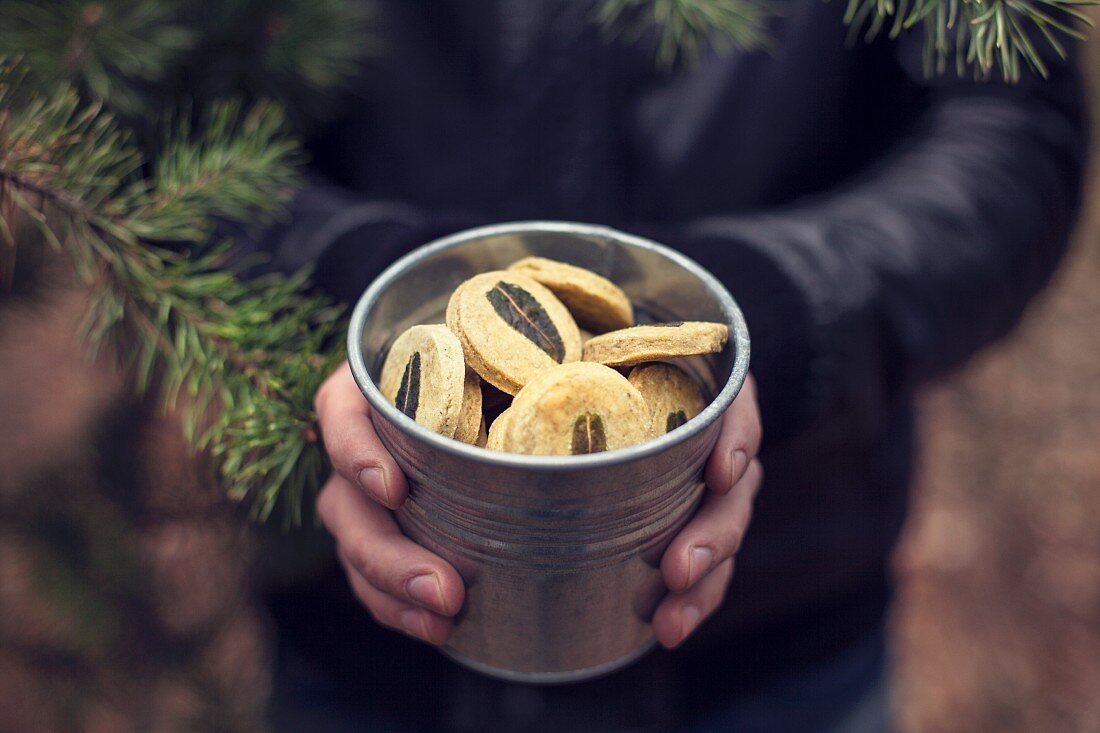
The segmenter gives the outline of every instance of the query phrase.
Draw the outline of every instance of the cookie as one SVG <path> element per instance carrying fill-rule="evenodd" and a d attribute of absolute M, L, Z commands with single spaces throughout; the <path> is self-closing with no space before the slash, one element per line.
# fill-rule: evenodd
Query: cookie
<path fill-rule="evenodd" d="M 653 437 L 649 410 L 641 393 L 620 374 L 604 365 L 581 362 L 561 365 L 539 373 L 517 394 L 512 406 L 505 413 L 498 440 L 501 449 L 511 452 L 540 455 L 577 455 L 621 448 L 639 443 Z"/>
<path fill-rule="evenodd" d="M 472 369 L 466 368 L 463 390 L 462 405 L 459 420 L 454 433 L 454 439 L 471 444 L 476 444 L 482 421 L 482 399 L 481 382 L 476 373 Z"/>
<path fill-rule="evenodd" d="M 725 324 L 706 322 L 690 322 L 642 325 L 607 333 L 594 337 L 584 345 L 583 360 L 613 366 L 626 366 L 648 361 L 721 352 L 728 339 L 728 328 Z"/>
<path fill-rule="evenodd" d="M 418 325 L 410 328 L 398 337 L 391 346 L 380 375 L 379 388 L 383 395 L 406 415 L 425 427 L 452 438 L 459 424 L 462 408 L 466 368 L 460 342 L 445 325 Z"/>
<path fill-rule="evenodd" d="M 508 270 L 526 274 L 552 291 L 568 309 L 578 324 L 596 333 L 626 328 L 634 325 L 634 318 L 632 304 L 623 291 L 611 281 L 589 270 L 553 260 L 537 257 L 527 257 L 512 264 Z"/>
<path fill-rule="evenodd" d="M 510 415 L 510 409 L 505 409 L 493 422 L 489 429 L 485 446 L 487 449 L 500 451 L 504 450 L 503 445 L 504 435 Z"/>
<path fill-rule="evenodd" d="M 662 435 L 684 424 L 702 411 L 706 402 L 695 379 L 688 373 L 676 366 L 664 363 L 650 363 L 637 366 L 629 372 L 628 381 L 636 387 L 646 401 L 650 412 L 652 429 L 655 435 Z"/>
<path fill-rule="evenodd" d="M 468 364 L 487 382 L 514 396 L 535 374 L 560 364 L 579 360 L 582 348 L 578 328 L 566 307 L 543 285 L 518 272 L 493 271 L 472 277 L 456 289 L 447 308 L 448 325 L 460 341 Z"/>
<path fill-rule="evenodd" d="M 479 422 L 479 429 L 474 445 L 481 447 L 486 447 L 488 437 L 485 419 L 482 416 Z"/>

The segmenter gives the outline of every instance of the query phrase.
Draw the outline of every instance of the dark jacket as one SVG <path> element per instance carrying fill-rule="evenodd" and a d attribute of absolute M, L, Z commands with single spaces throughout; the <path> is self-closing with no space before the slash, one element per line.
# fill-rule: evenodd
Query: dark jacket
<path fill-rule="evenodd" d="M 1072 64 L 1052 59 L 1050 81 L 1027 77 L 1018 85 L 923 76 L 920 33 L 846 46 L 842 1 L 798 0 L 773 25 L 774 51 L 705 58 L 698 68 L 665 73 L 655 67 L 652 45 L 610 41 L 592 24 L 592 3 L 563 0 L 396 0 L 380 3 L 379 36 L 385 44 L 339 121 L 313 142 L 318 181 L 296 200 L 292 224 L 267 233 L 265 243 L 283 269 L 316 262 L 320 285 L 351 302 L 381 269 L 415 246 L 469 225 L 524 219 L 562 219 L 607 224 L 671 244 L 723 279 L 743 307 L 750 327 L 764 426 L 766 479 L 725 606 L 677 655 L 657 655 L 616 684 L 647 690 L 645 703 L 620 695 L 626 707 L 704 705 L 830 655 L 880 624 L 889 595 L 887 563 L 903 520 L 913 443 L 910 402 L 914 386 L 945 371 L 1011 328 L 1062 255 L 1079 192 L 1086 140 L 1080 82 Z M 493 687 L 466 679 L 430 651 L 374 630 L 345 591 L 311 588 L 318 610 L 297 626 L 278 612 L 288 644 L 298 644 L 328 668 L 351 670 L 358 685 L 371 665 L 406 664 L 394 675 L 424 675 L 425 685 Z M 544 694 L 611 702 L 584 685 Z M 343 641 L 327 646 L 317 639 L 326 632 Z M 448 715 L 423 702 L 418 713 Z M 364 640 L 347 642 L 350 626 Z"/>

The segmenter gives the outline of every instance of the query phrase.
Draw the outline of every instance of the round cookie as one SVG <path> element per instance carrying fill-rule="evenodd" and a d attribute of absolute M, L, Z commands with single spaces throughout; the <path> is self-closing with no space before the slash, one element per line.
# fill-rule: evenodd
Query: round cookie
<path fill-rule="evenodd" d="M 540 455 L 577 455 L 621 448 L 639 443 L 653 437 L 649 410 L 641 393 L 620 374 L 606 366 L 582 362 L 561 365 L 539 373 L 518 393 L 503 425 L 499 440 L 502 449 L 510 452 Z"/>
<path fill-rule="evenodd" d="M 640 365 L 632 369 L 627 380 L 637 388 L 645 399 L 650 412 L 654 434 L 659 436 L 671 431 L 699 414 L 707 404 L 697 383 L 691 375 L 674 365 L 663 363 L 650 363 Z"/>
<path fill-rule="evenodd" d="M 582 351 L 578 327 L 566 308 L 548 289 L 519 272 L 493 271 L 478 275 L 461 284 L 453 294 L 447 308 L 447 324 L 460 340 L 467 362 L 483 379 L 503 391 L 513 395 L 538 373 L 559 364 L 578 360 Z"/>
<path fill-rule="evenodd" d="M 510 408 L 504 410 L 492 423 L 488 432 L 485 447 L 490 450 L 503 451 L 503 446 L 504 435 L 510 415 Z"/>
<path fill-rule="evenodd" d="M 466 368 L 463 389 L 462 405 L 459 419 L 454 434 L 454 439 L 471 444 L 476 444 L 482 423 L 482 395 L 480 379 L 472 369 Z"/>
<path fill-rule="evenodd" d="M 626 328 L 634 325 L 634 318 L 632 304 L 624 292 L 611 281 L 589 270 L 557 261 L 539 257 L 528 257 L 511 264 L 509 270 L 525 274 L 544 285 L 554 293 L 568 309 L 578 324 L 597 333 Z"/>
<path fill-rule="evenodd" d="M 383 366 L 378 385 L 383 395 L 406 415 L 425 427 L 452 438 L 461 417 L 466 367 L 460 342 L 445 325 L 418 325 L 410 328 L 400 335 L 391 346 Z"/>
<path fill-rule="evenodd" d="M 486 447 L 488 435 L 484 417 L 482 417 L 479 422 L 479 428 L 476 440 L 473 444 L 479 447 Z"/>
<path fill-rule="evenodd" d="M 724 324 L 698 321 L 673 323 L 642 325 L 611 332 L 594 337 L 584 345 L 583 360 L 613 366 L 627 366 L 643 362 L 678 357 L 683 357 L 720 352 L 728 340 L 728 327 Z"/>

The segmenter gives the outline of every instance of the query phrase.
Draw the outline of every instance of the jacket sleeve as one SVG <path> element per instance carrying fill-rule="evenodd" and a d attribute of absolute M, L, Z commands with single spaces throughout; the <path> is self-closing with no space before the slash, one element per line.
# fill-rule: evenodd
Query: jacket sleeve
<path fill-rule="evenodd" d="M 1086 127 L 1080 80 L 1074 62 L 1052 63 L 1051 79 L 1026 79 L 1015 85 L 947 80 L 926 81 L 906 60 L 920 57 L 917 49 L 899 44 L 903 65 L 914 80 L 926 85 L 926 105 L 911 131 L 868 170 L 843 187 L 781 210 L 660 225 L 648 231 L 695 258 L 726 282 L 746 313 L 753 344 L 752 370 L 759 383 L 762 413 L 769 440 L 791 437 L 840 412 L 856 415 L 861 425 L 879 420 L 892 402 L 915 385 L 950 368 L 1015 324 L 1029 299 L 1049 278 L 1066 246 L 1077 203 L 1086 154 Z"/>
<path fill-rule="evenodd" d="M 466 212 L 431 211 L 402 202 L 370 199 L 335 185 L 317 174 L 310 174 L 304 188 L 294 197 L 281 221 L 273 226 L 266 225 L 225 233 L 239 240 L 241 256 L 260 256 L 263 260 L 251 274 L 266 271 L 292 272 L 308 265 L 314 268 L 314 282 L 327 293 L 344 302 L 354 303 L 364 288 L 381 270 L 415 247 L 449 233 L 485 222 Z"/>

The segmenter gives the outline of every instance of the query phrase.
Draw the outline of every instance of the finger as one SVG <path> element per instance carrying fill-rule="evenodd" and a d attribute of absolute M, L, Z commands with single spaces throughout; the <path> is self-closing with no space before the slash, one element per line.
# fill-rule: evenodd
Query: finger
<path fill-rule="evenodd" d="M 683 592 L 694 585 L 712 569 L 736 553 L 739 549 L 751 518 L 753 501 L 762 482 L 763 472 L 759 460 L 753 459 L 744 475 L 734 488 L 726 494 L 707 493 L 698 511 L 672 541 L 662 557 L 661 569 L 666 585 L 675 592 Z"/>
<path fill-rule="evenodd" d="M 738 395 L 724 415 L 720 434 L 706 467 L 705 480 L 711 490 L 720 494 L 728 492 L 740 479 L 748 467 L 750 460 L 756 456 L 760 446 L 762 430 L 756 395 L 755 381 L 749 373 Z"/>
<path fill-rule="evenodd" d="M 402 534 L 389 511 L 370 500 L 343 477 L 334 474 L 318 497 L 318 513 L 326 527 L 336 539 L 340 558 L 374 587 L 399 599 L 447 616 L 456 614 L 464 600 L 464 583 L 452 566 L 440 557 L 410 540 Z"/>
<path fill-rule="evenodd" d="M 314 404 L 326 451 L 337 473 L 358 485 L 373 498 L 391 509 L 397 509 L 407 496 L 407 482 L 402 472 L 379 440 L 370 419 L 370 407 L 355 383 L 349 366 L 346 362 L 322 384 L 315 397 Z"/>
<path fill-rule="evenodd" d="M 453 620 L 414 606 L 398 599 L 375 588 L 353 569 L 348 575 L 349 582 L 355 595 L 379 624 L 400 631 L 423 641 L 440 646 L 446 642 L 453 630 Z"/>
<path fill-rule="evenodd" d="M 671 649 L 679 645 L 698 628 L 702 621 L 709 616 L 722 604 L 730 581 L 732 577 L 734 560 L 730 558 L 720 564 L 689 591 L 683 594 L 669 594 L 661 601 L 654 615 L 652 624 L 656 638 L 662 646 Z"/>

